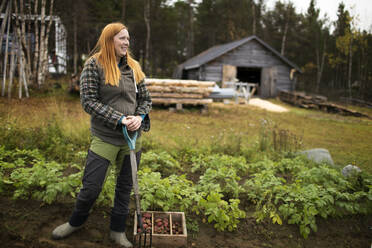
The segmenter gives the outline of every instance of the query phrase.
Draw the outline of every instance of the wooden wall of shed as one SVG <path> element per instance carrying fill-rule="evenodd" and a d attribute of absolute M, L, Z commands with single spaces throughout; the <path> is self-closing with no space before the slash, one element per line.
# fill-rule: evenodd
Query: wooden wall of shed
<path fill-rule="evenodd" d="M 292 90 L 294 81 L 290 79 L 290 67 L 274 54 L 259 43 L 255 40 L 251 40 L 245 44 L 206 64 L 201 67 L 200 80 L 213 81 L 218 82 L 222 80 L 222 70 L 223 64 L 227 64 L 232 65 L 239 67 L 258 67 L 256 68 L 275 67 L 277 68 L 276 93 L 281 90 Z"/>

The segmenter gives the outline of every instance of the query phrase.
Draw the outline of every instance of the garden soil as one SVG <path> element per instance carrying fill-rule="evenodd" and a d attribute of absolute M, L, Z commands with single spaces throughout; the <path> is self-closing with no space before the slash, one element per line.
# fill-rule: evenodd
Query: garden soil
<path fill-rule="evenodd" d="M 214 230 L 211 224 L 200 224 L 198 233 L 188 233 L 188 242 L 187 247 L 217 248 L 241 248 L 284 247 L 289 248 L 293 247 L 330 248 L 370 248 L 372 240 L 372 216 L 354 216 L 345 218 L 324 220 L 318 218 L 318 232 L 311 233 L 307 240 L 301 237 L 298 227 L 293 225 L 275 225 L 268 222 L 258 223 L 251 216 L 240 222 L 238 231 L 230 232 L 218 232 Z M 109 240 L 109 208 L 95 207 L 90 217 L 84 227 L 66 239 L 56 241 L 51 239 L 51 232 L 56 226 L 65 222 L 68 218 L 74 206 L 73 202 L 55 203 L 49 205 L 33 200 L 15 200 L 5 196 L 0 196 L 0 247 L 5 248 L 11 247 L 18 248 L 103 248 L 119 247 Z M 133 222 L 129 220 L 127 234 L 131 238 Z"/>

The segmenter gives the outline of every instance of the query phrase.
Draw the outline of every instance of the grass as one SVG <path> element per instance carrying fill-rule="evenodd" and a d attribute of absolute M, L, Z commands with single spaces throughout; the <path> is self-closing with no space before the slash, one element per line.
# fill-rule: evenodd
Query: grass
<path fill-rule="evenodd" d="M 247 105 L 225 105 L 221 103 L 215 103 L 209 106 L 208 114 L 201 114 L 197 109 L 187 109 L 183 112 L 174 113 L 164 109 L 155 108 L 151 113 L 151 131 L 145 135 L 148 144 L 155 146 L 162 150 L 172 151 L 177 148 L 187 147 L 199 149 L 223 149 L 231 153 L 257 148 L 263 131 L 270 135 L 273 130 L 285 130 L 302 140 L 302 149 L 325 148 L 329 150 L 336 165 L 342 167 L 348 164 L 354 164 L 371 173 L 372 169 L 372 151 L 371 147 L 372 127 L 372 121 L 365 118 L 350 117 L 297 108 L 284 104 L 277 100 L 272 100 L 273 103 L 279 104 L 291 110 L 285 113 L 274 113 L 255 107 Z M 0 99 L 0 124 L 11 123 L 21 128 L 38 127 L 47 125 L 51 122 L 58 122 L 64 133 L 72 142 L 76 141 L 84 150 L 89 142 L 89 116 L 82 109 L 78 98 L 74 98 L 65 94 L 57 94 L 46 97 L 36 97 L 28 99 L 17 100 L 13 99 L 9 101 L 5 98 Z M 357 110 L 364 111 L 363 107 Z"/>

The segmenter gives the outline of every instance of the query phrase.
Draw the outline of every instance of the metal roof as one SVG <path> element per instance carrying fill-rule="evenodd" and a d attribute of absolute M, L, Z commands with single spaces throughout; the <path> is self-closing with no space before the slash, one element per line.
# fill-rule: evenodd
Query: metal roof
<path fill-rule="evenodd" d="M 255 40 L 265 47 L 265 48 L 269 50 L 287 64 L 301 73 L 301 69 L 296 65 L 283 56 L 277 51 L 266 43 L 257 37 L 258 36 L 253 35 L 237 41 L 232 42 L 225 44 L 214 46 L 191 58 L 178 66 L 186 70 L 197 68 L 204 64 L 205 64 L 216 58 L 221 56 L 226 53 L 252 40 Z"/>

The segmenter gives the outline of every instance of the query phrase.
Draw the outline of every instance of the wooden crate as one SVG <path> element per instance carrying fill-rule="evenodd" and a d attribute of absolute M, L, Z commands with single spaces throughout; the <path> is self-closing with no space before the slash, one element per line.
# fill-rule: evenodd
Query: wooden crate
<path fill-rule="evenodd" d="M 186 247 L 187 243 L 187 232 L 185 216 L 184 212 L 168 212 L 150 211 L 146 211 L 141 214 L 147 213 L 151 213 L 151 220 L 152 224 L 151 228 L 152 234 L 152 241 L 153 247 Z M 170 233 L 166 234 L 160 234 L 154 233 L 154 227 L 155 223 L 153 222 L 158 218 L 167 218 L 169 222 L 170 229 Z M 182 227 L 182 234 L 178 234 L 174 233 L 173 226 L 174 221 L 175 222 L 181 223 Z M 134 220 L 134 236 L 138 235 L 137 234 L 137 215 L 135 211 Z"/>

